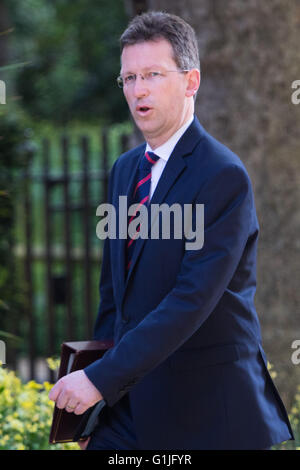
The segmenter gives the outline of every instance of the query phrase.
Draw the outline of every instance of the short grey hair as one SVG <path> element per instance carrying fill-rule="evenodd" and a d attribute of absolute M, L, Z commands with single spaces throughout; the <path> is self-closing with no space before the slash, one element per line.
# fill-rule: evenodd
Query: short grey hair
<path fill-rule="evenodd" d="M 129 24 L 127 28 L 120 38 L 121 54 L 124 47 L 147 41 L 157 41 L 160 39 L 165 39 L 171 44 L 174 56 L 174 60 L 179 69 L 184 70 L 189 70 L 195 68 L 200 69 L 200 63 L 197 39 L 193 28 L 181 18 L 175 15 L 159 11 L 151 11 L 134 17 Z"/>

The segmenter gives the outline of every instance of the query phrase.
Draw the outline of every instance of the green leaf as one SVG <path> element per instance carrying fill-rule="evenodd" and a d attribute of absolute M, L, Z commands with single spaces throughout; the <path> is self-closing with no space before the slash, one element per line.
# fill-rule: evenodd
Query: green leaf
<path fill-rule="evenodd" d="M 4 337 L 8 339 L 15 340 L 13 341 L 21 342 L 22 340 L 22 338 L 11 333 L 5 332 L 7 331 L 0 330 L 0 337 Z"/>
<path fill-rule="evenodd" d="M 0 72 L 1 72 L 18 68 L 23 67 L 30 64 L 32 62 L 28 61 L 26 62 L 22 62 L 8 65 L 0 67 Z"/>

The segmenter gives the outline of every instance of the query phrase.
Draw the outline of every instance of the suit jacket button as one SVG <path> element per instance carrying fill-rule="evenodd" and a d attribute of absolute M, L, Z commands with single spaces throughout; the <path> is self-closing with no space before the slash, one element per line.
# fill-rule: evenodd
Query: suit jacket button
<path fill-rule="evenodd" d="M 129 318 L 125 317 L 122 318 L 122 323 L 125 324 L 127 324 L 129 322 Z"/>

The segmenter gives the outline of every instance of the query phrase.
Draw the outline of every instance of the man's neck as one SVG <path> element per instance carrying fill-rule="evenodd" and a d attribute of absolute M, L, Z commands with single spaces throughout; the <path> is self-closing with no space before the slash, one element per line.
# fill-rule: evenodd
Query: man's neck
<path fill-rule="evenodd" d="M 152 140 L 151 136 L 145 139 L 153 151 L 164 144 L 180 129 L 191 119 L 193 118 L 194 112 L 194 108 L 181 122 L 178 126 L 173 129 L 170 130 L 168 134 L 167 134 L 162 137 L 155 139 L 154 137 Z"/>
<path fill-rule="evenodd" d="M 193 121 L 194 117 L 193 113 L 181 126 L 166 139 L 165 139 L 160 143 L 154 147 L 148 139 L 147 144 L 147 149 L 151 151 L 155 151 L 162 149 L 162 156 L 167 153 L 169 153 L 168 149 L 173 148 L 184 133 Z"/>

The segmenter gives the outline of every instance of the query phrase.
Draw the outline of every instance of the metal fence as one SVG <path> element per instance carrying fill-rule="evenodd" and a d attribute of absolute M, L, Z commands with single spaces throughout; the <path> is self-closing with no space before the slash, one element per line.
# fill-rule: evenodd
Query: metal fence
<path fill-rule="evenodd" d="M 27 357 L 30 378 L 36 378 L 36 366 L 38 357 L 51 357 L 58 354 L 63 341 L 90 339 L 99 301 L 98 288 L 101 263 L 102 243 L 96 236 L 96 209 L 99 204 L 106 201 L 108 178 L 112 157 L 109 152 L 108 129 L 100 131 L 98 148 L 91 150 L 90 137 L 82 136 L 75 144 L 71 137 L 62 137 L 57 147 L 49 138 L 43 140 L 38 151 L 29 153 L 27 169 L 22 176 L 22 196 L 18 204 L 18 221 L 19 241 L 16 247 L 16 255 L 24 270 L 26 301 L 26 314 L 20 316 L 21 322 L 15 329 L 15 333 L 24 338 L 23 354 Z M 127 148 L 127 134 L 119 135 L 119 149 L 124 152 Z M 38 171 L 34 170 L 37 157 L 39 161 Z M 53 373 L 49 370 L 49 379 L 53 380 Z"/>

